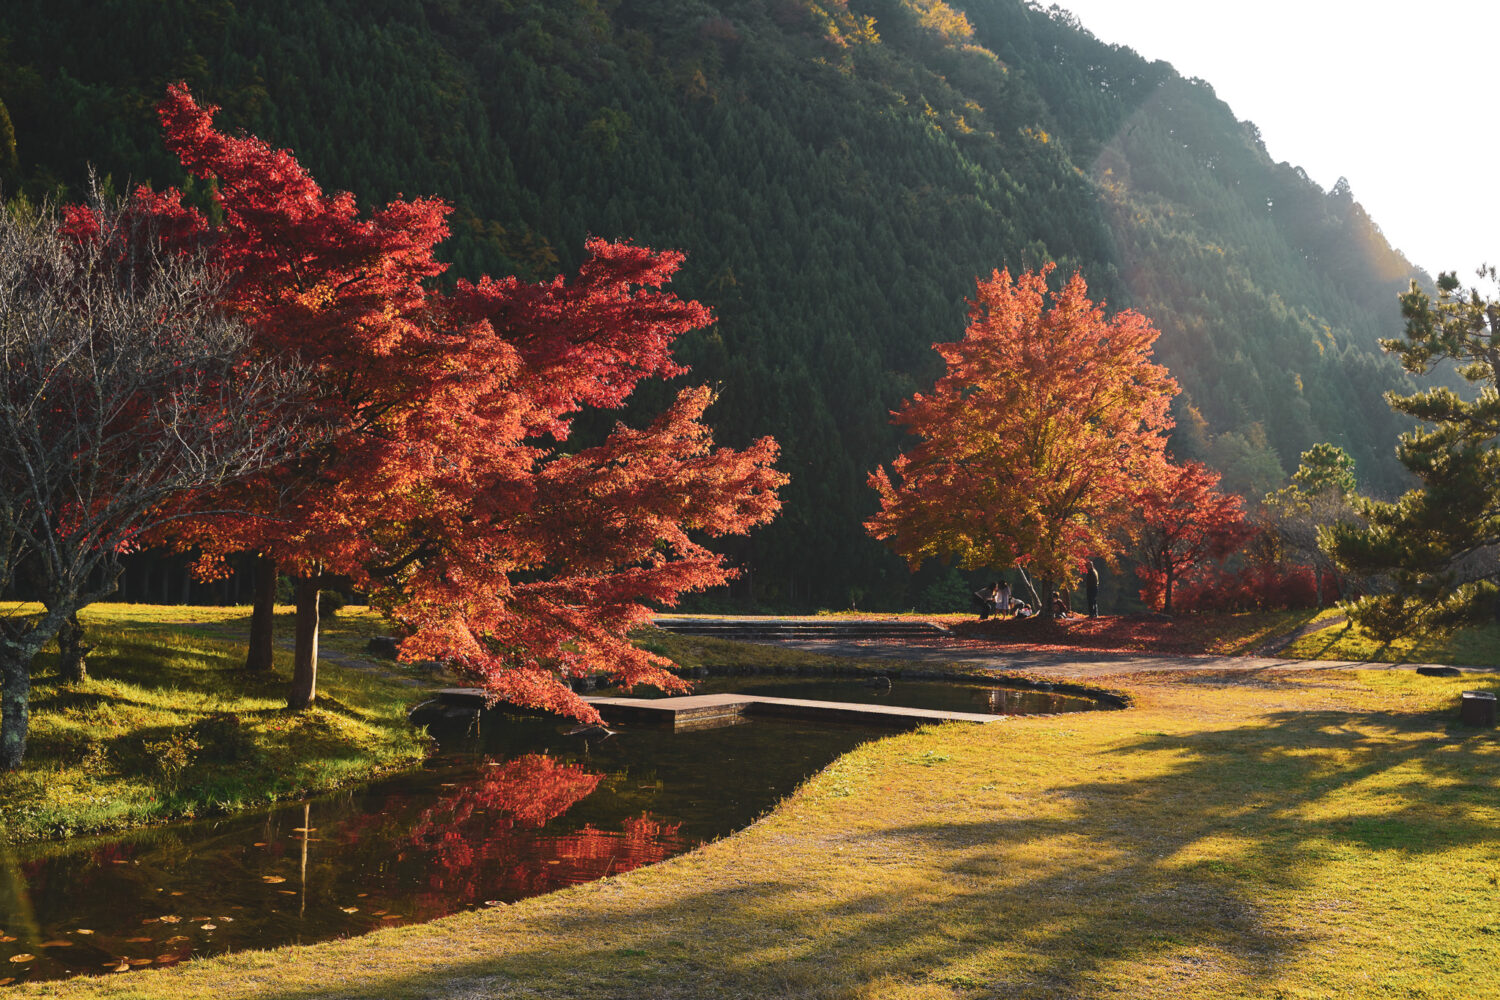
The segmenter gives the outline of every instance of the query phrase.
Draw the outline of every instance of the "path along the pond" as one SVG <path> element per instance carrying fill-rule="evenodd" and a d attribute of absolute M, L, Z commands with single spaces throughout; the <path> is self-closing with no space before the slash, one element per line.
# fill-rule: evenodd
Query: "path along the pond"
<path fill-rule="evenodd" d="M 1199 654 L 1157 654 L 1087 650 L 1032 650 L 1010 646 L 985 647 L 970 640 L 960 641 L 940 625 L 913 619 L 762 618 L 745 616 L 663 616 L 654 623 L 661 629 L 677 634 L 783 646 L 833 656 L 914 663 L 970 665 L 1003 673 L 1018 673 L 1061 680 L 1096 681 L 1146 674 L 1240 675 L 1246 681 L 1258 674 L 1319 669 L 1410 669 L 1427 664 L 1324 660 L 1315 661 L 1268 656 L 1234 656 Z"/>

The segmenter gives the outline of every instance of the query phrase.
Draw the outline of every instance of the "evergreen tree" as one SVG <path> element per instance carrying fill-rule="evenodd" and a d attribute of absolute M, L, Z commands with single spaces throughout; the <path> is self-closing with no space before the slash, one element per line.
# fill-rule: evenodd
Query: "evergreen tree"
<path fill-rule="evenodd" d="M 1437 302 L 1414 284 L 1401 302 L 1406 324 L 1405 339 L 1382 342 L 1410 372 L 1423 373 L 1442 361 L 1456 362 L 1459 374 L 1478 390 L 1470 400 L 1445 387 L 1389 398 L 1393 409 L 1427 423 L 1401 436 L 1399 459 L 1422 483 L 1393 503 L 1365 502 L 1360 507 L 1369 527 L 1335 526 L 1325 536 L 1326 549 L 1349 571 L 1389 580 L 1389 590 L 1359 600 L 1349 608 L 1352 619 L 1385 641 L 1415 631 L 1442 631 L 1496 617 L 1500 577 L 1500 346 L 1500 301 L 1484 296 L 1478 288 L 1462 290 L 1454 273 L 1440 275 Z M 1495 268 L 1481 271 L 1481 280 L 1496 282 Z"/>

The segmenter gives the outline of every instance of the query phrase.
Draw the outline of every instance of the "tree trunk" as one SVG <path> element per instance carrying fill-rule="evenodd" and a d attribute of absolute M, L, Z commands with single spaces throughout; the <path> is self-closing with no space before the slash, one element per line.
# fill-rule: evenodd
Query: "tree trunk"
<path fill-rule="evenodd" d="M 1044 602 L 1038 594 L 1036 588 L 1031 579 L 1024 569 L 1018 566 L 1017 570 L 1032 599 L 1032 607 L 1036 615 L 1041 615 L 1044 610 L 1043 606 Z"/>
<path fill-rule="evenodd" d="M 294 710 L 302 710 L 311 706 L 316 696 L 316 680 L 319 620 L 319 589 L 321 575 L 314 571 L 313 575 L 297 578 L 295 586 L 296 619 L 293 675 L 288 707 Z"/>
<path fill-rule="evenodd" d="M 1317 607 L 1320 611 L 1324 606 L 1323 589 L 1323 572 L 1320 565 L 1314 565 L 1315 577 L 1315 596 Z"/>
<path fill-rule="evenodd" d="M 261 554 L 256 557 L 254 567 L 254 596 L 245 669 L 252 672 L 269 672 L 273 665 L 274 606 L 276 593 L 277 565 L 274 558 Z"/>
<path fill-rule="evenodd" d="M 58 631 L 56 639 L 59 651 L 59 670 L 62 681 L 67 684 L 82 683 L 86 678 L 86 656 L 93 647 L 84 644 L 85 633 L 76 613 L 69 616 Z"/>
<path fill-rule="evenodd" d="M 1056 589 L 1052 579 L 1044 577 L 1041 581 L 1041 595 L 1042 607 L 1040 613 L 1042 622 L 1050 623 L 1055 620 L 1052 593 Z"/>
<path fill-rule="evenodd" d="M 1169 616 L 1172 615 L 1172 595 L 1174 580 L 1174 575 L 1172 571 L 1168 570 L 1165 575 L 1165 585 L 1163 613 Z"/>
<path fill-rule="evenodd" d="M 26 750 L 29 722 L 30 657 L 10 642 L 0 640 L 0 772 L 19 770 Z"/>

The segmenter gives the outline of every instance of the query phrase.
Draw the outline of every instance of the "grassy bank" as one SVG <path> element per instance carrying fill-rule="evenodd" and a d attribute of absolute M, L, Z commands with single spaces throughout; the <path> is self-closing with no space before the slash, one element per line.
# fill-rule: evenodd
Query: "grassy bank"
<path fill-rule="evenodd" d="M 1285 655 L 1304 659 L 1351 660 L 1396 663 L 1428 663 L 1486 667 L 1500 666 L 1500 623 L 1466 629 L 1447 636 L 1410 637 L 1387 643 L 1375 639 L 1356 626 L 1343 620 L 1343 615 L 1334 608 L 1319 614 L 1310 624 L 1327 626 L 1297 640 L 1285 650 Z"/>
<path fill-rule="evenodd" d="M 40 657 L 33 679 L 31 736 L 26 764 L 20 772 L 0 775 L 0 839 L 26 842 L 230 811 L 333 788 L 417 763 L 425 753 L 421 737 L 405 720 L 404 709 L 420 697 L 420 690 L 398 670 L 364 670 L 326 657 L 320 665 L 318 705 L 307 713 L 289 713 L 284 708 L 290 668 L 289 654 L 278 653 L 275 673 L 263 677 L 242 672 L 248 609 L 96 605 L 81 616 L 94 650 L 88 657 L 89 678 L 81 685 L 59 684 L 53 655 Z M 361 646 L 364 634 L 376 627 L 356 610 L 327 622 L 330 648 Z M 290 614 L 277 624 L 281 635 L 290 635 Z"/>
<path fill-rule="evenodd" d="M 165 970 L 10 989 L 15 996 L 148 998 L 553 997 L 1035 998 L 1412 997 L 1476 1000 L 1500 997 L 1494 962 L 1500 945 L 1500 743 L 1495 734 L 1458 728 L 1453 705 L 1461 688 L 1500 688 L 1500 675 L 1426 679 L 1409 672 L 1308 671 L 1233 684 L 1201 676 L 1137 678 L 1133 711 L 935 727 L 866 744 L 819 775 L 751 829 L 660 865 L 516 904 L 338 942 L 213 959 Z"/>

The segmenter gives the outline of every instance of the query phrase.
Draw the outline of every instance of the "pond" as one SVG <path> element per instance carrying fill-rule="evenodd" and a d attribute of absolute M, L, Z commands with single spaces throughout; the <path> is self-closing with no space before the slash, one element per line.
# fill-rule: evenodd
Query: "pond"
<path fill-rule="evenodd" d="M 1094 699 L 1052 691 L 1003 687 L 992 682 L 959 680 L 955 681 L 916 679 L 801 677 L 745 675 L 708 678 L 695 683 L 694 693 L 736 693 L 811 700 L 848 702 L 1003 715 L 1035 715 L 1097 710 L 1102 706 Z"/>
<path fill-rule="evenodd" d="M 677 733 L 656 727 L 632 727 L 602 741 L 564 735 L 569 723 L 491 712 L 482 717 L 482 736 L 448 740 L 424 770 L 296 805 L 63 846 L 33 858 L 0 855 L 0 980 L 33 980 L 173 964 L 190 957 L 354 935 L 396 923 L 425 921 L 468 908 L 504 903 L 653 863 L 743 827 L 840 754 L 885 732 L 835 724 L 756 720 L 727 728 Z"/>
<path fill-rule="evenodd" d="M 742 828 L 838 756 L 889 731 L 823 721 L 749 719 L 723 728 L 683 731 L 651 726 L 617 726 L 617 735 L 604 739 L 567 735 L 571 723 L 498 711 L 483 714 L 475 731 L 449 732 L 424 769 L 340 793 L 270 810 L 7 854 L 0 847 L 0 984 L 173 965 L 190 957 L 343 937 L 394 924 L 427 921 L 461 910 L 505 903 L 656 862 Z M 700 689 L 765 687 L 764 693 L 845 700 L 883 696 L 854 682 L 742 677 L 708 681 Z M 921 697 L 958 697 L 1017 708 L 1021 703 L 939 682 L 895 682 L 902 698 L 936 687 Z M 1030 711 L 1065 711 L 1060 701 L 1034 702 Z"/>

